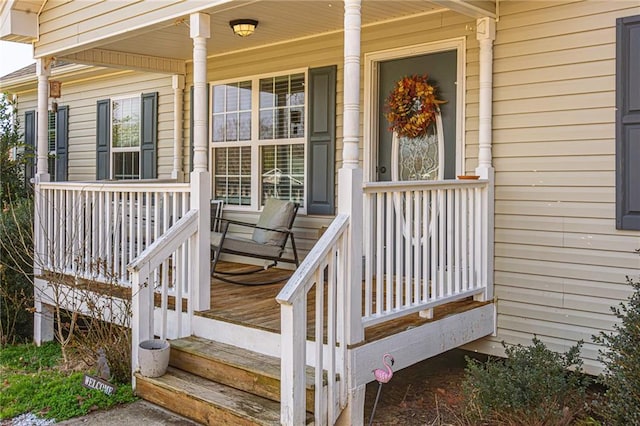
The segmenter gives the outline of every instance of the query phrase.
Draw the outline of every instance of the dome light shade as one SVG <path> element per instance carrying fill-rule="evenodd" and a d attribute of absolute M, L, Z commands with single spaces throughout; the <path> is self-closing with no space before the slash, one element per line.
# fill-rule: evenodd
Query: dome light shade
<path fill-rule="evenodd" d="M 229 22 L 229 24 L 235 34 L 241 37 L 245 37 L 249 36 L 254 33 L 255 29 L 258 24 L 258 20 L 246 19 L 236 19 L 238 20 L 233 20 Z"/>

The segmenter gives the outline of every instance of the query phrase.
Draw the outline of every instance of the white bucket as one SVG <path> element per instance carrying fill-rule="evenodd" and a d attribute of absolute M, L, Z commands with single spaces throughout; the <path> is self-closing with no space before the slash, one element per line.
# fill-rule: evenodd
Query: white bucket
<path fill-rule="evenodd" d="M 170 345 L 168 341 L 163 339 L 152 339 L 141 342 L 138 349 L 138 361 L 140 370 L 140 374 L 146 377 L 159 377 L 165 374 L 168 367 L 170 355 Z"/>

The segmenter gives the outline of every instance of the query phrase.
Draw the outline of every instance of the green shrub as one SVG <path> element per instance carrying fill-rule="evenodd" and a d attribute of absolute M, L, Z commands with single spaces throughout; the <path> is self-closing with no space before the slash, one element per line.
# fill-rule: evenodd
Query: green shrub
<path fill-rule="evenodd" d="M 640 425 L 640 283 L 627 277 L 627 281 L 634 291 L 627 301 L 612 309 L 617 318 L 622 321 L 614 326 L 614 331 L 610 333 L 603 332 L 594 338 L 595 342 L 602 344 L 606 349 L 600 351 L 600 361 L 605 365 L 605 370 L 599 380 L 606 386 L 605 399 L 603 405 L 603 416 L 609 425 Z"/>
<path fill-rule="evenodd" d="M 467 358 L 466 376 L 462 385 L 465 402 L 465 414 L 472 423 L 519 425 L 560 425 L 571 424 L 584 409 L 587 398 L 586 393 L 590 380 L 582 371 L 582 361 L 579 356 L 582 341 L 578 343 L 562 355 L 548 349 L 538 338 L 534 336 L 532 345 L 527 347 L 520 345 L 508 347 L 504 343 L 507 359 L 490 359 L 484 363 Z"/>

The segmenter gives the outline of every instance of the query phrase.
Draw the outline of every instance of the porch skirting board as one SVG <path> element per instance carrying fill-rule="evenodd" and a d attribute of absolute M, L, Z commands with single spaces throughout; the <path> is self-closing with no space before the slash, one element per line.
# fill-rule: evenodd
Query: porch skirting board
<path fill-rule="evenodd" d="M 360 386 L 375 380 L 372 371 L 379 366 L 382 354 L 389 353 L 393 355 L 395 359 L 394 369 L 401 369 L 478 339 L 493 334 L 495 325 L 495 312 L 496 306 L 493 302 L 473 309 L 446 317 L 367 344 L 350 350 L 351 364 L 357 370 L 352 372 L 355 378 L 354 386 Z"/>

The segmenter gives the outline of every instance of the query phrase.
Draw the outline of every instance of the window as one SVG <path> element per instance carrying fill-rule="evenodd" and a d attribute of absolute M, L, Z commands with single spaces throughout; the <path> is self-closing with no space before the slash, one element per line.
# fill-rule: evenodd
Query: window
<path fill-rule="evenodd" d="M 640 52 L 640 15 L 631 17 L 619 18 L 617 22 L 616 53 L 616 226 L 619 229 L 640 230 Z"/>
<path fill-rule="evenodd" d="M 55 161 L 56 153 L 56 124 L 57 114 L 52 111 L 48 111 L 48 149 L 49 153 L 48 164 L 48 170 L 52 180 L 55 180 L 56 172 L 56 159 Z"/>
<path fill-rule="evenodd" d="M 114 179 L 140 179 L 140 111 L 141 107 L 140 96 L 112 100 L 111 107 L 111 147 L 112 163 L 111 177 Z"/>
<path fill-rule="evenodd" d="M 96 148 L 96 179 L 149 179 L 157 177 L 157 112 L 158 92 L 133 96 L 125 96 L 97 101 Z"/>
<path fill-rule="evenodd" d="M 256 208 L 264 204 L 267 198 L 273 197 L 295 201 L 305 206 L 305 79 L 305 72 L 293 74 L 251 79 L 213 85 L 211 91 L 212 109 L 213 179 L 215 198 L 224 200 L 226 204 Z"/>
<path fill-rule="evenodd" d="M 48 172 L 52 181 L 67 181 L 67 171 L 68 119 L 68 114 L 69 110 L 68 106 L 59 106 L 56 111 L 48 111 L 47 139 L 48 143 L 47 149 L 48 151 Z M 25 114 L 24 129 L 24 140 L 28 151 L 32 153 L 31 160 L 26 164 L 25 173 L 25 178 L 28 183 L 34 175 L 37 160 L 36 145 L 36 111 L 27 111 Z"/>

